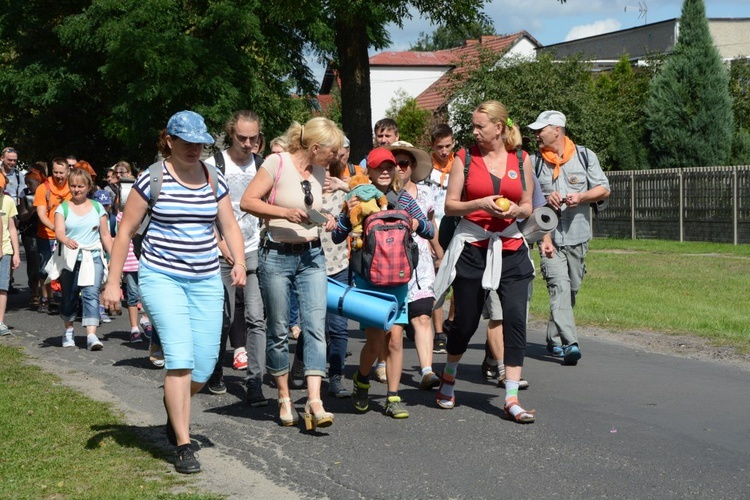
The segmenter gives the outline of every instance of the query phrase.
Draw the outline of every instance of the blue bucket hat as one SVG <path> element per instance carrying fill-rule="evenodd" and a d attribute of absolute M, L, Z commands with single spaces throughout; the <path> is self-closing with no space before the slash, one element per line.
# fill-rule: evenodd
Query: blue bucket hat
<path fill-rule="evenodd" d="M 112 205 L 112 200 L 111 196 L 109 192 L 105 190 L 96 190 L 92 198 L 97 201 L 103 205 Z"/>
<path fill-rule="evenodd" d="M 190 143 L 213 144 L 214 140 L 208 131 L 202 116 L 192 111 L 185 110 L 175 114 L 169 119 L 166 130 L 168 135 L 178 137 L 183 140 Z"/>

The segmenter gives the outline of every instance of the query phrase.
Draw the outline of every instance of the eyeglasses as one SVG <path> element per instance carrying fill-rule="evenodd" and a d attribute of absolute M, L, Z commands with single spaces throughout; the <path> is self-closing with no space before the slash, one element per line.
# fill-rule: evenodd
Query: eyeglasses
<path fill-rule="evenodd" d="M 120 176 L 126 175 L 128 171 L 122 170 L 118 171 L 115 171 L 116 174 Z"/>
<path fill-rule="evenodd" d="M 7 153 L 17 153 L 19 152 L 15 149 L 11 147 L 7 147 L 3 149 L 1 154 L 4 155 Z"/>
<path fill-rule="evenodd" d="M 408 160 L 402 160 L 397 162 L 397 166 L 401 169 L 404 170 L 411 166 L 411 162 Z"/>
<path fill-rule="evenodd" d="M 312 206 L 314 199 L 313 195 L 311 191 L 311 183 L 307 180 L 301 181 L 301 186 L 304 192 L 304 203 L 308 206 Z"/>

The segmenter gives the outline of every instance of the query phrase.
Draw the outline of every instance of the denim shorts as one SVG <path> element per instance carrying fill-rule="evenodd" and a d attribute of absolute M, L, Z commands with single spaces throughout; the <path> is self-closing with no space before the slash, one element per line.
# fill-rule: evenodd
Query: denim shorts
<path fill-rule="evenodd" d="M 138 273 L 139 272 L 135 271 L 123 273 L 126 287 L 126 303 L 128 307 L 133 307 L 137 306 L 140 301 L 140 293 L 138 281 Z"/>
<path fill-rule="evenodd" d="M 165 358 L 165 369 L 170 370 L 192 370 L 191 379 L 197 383 L 206 383 L 210 377 L 218 359 L 223 311 L 223 287 L 220 274 L 200 279 L 191 279 L 166 274 L 141 265 L 139 271 L 142 304 L 154 327 L 158 331 Z"/>
<path fill-rule="evenodd" d="M 9 287 L 10 279 L 10 272 L 12 260 L 13 255 L 3 255 L 0 259 L 0 291 L 8 291 Z"/>

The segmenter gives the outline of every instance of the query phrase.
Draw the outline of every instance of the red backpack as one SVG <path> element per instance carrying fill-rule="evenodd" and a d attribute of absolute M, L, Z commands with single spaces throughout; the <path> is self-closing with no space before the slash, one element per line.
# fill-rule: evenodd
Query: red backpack
<path fill-rule="evenodd" d="M 352 267 L 352 271 L 372 284 L 381 287 L 389 287 L 407 284 L 418 265 L 419 250 L 412 237 L 411 218 L 407 212 L 401 209 L 396 201 L 395 209 L 382 211 L 369 215 L 365 220 L 363 226 L 363 248 L 352 252 L 350 261 Z"/>

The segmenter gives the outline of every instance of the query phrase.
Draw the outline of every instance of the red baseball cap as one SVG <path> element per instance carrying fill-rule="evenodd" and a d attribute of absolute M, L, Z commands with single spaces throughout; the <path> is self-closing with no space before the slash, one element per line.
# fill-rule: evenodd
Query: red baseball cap
<path fill-rule="evenodd" d="M 380 168 L 384 161 L 389 161 L 395 165 L 396 163 L 395 157 L 391 151 L 383 147 L 379 147 L 374 149 L 368 154 L 367 159 L 367 167 L 369 168 L 376 169 Z"/>

